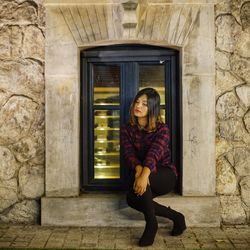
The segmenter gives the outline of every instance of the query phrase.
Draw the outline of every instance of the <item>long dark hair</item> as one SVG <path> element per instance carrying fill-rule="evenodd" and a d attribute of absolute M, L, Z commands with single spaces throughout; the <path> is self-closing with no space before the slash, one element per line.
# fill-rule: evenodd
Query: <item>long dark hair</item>
<path fill-rule="evenodd" d="M 148 121 L 147 126 L 145 129 L 149 132 L 155 131 L 156 127 L 156 123 L 158 122 L 162 123 L 162 120 L 160 114 L 160 96 L 158 92 L 155 89 L 151 88 L 143 88 L 145 89 L 141 89 L 136 95 L 130 107 L 130 116 L 129 123 L 132 125 L 138 125 L 138 122 L 137 117 L 134 116 L 134 107 L 137 100 L 137 99 L 143 95 L 145 95 L 147 96 L 148 116 Z"/>

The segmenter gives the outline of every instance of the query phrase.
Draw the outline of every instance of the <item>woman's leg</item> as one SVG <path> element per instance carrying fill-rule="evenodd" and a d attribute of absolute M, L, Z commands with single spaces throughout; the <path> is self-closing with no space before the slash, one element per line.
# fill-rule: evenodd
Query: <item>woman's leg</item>
<path fill-rule="evenodd" d="M 154 206 L 152 201 L 153 195 L 152 197 L 152 192 L 150 186 L 147 186 L 147 188 L 144 194 L 140 196 L 137 196 L 134 192 L 133 187 L 134 179 L 134 175 L 132 175 L 130 180 L 129 191 L 127 195 L 127 202 L 129 206 L 143 213 L 146 223 L 145 229 L 139 242 L 140 247 L 141 246 L 148 246 L 153 244 L 154 240 L 158 227 L 157 219 L 156 219 Z"/>
<path fill-rule="evenodd" d="M 166 194 L 174 190 L 176 183 L 176 177 L 172 170 L 170 168 L 166 167 L 158 167 L 157 170 L 157 172 L 152 172 L 149 177 L 150 184 L 153 194 L 154 197 Z"/>
<path fill-rule="evenodd" d="M 168 193 L 174 189 L 176 182 L 176 178 L 174 174 L 171 169 L 167 168 L 159 167 L 156 173 L 151 173 L 150 178 L 149 177 L 151 189 L 154 194 L 154 197 Z M 172 232 L 172 235 L 176 236 L 182 234 L 185 229 L 186 229 L 185 218 L 182 214 L 174 210 L 169 207 L 166 207 L 154 201 L 153 202 L 153 203 L 155 211 L 155 215 L 168 218 L 169 219 L 173 221 L 174 225 Z"/>

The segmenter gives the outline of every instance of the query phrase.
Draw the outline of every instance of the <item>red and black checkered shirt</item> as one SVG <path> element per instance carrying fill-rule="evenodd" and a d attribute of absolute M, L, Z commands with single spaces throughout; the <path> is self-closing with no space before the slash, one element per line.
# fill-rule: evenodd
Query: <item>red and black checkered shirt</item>
<path fill-rule="evenodd" d="M 152 132 L 148 132 L 144 130 L 139 129 L 137 125 L 133 125 L 133 126 L 129 124 L 125 125 L 121 128 L 121 145 L 124 159 L 131 169 L 135 169 L 136 165 L 140 165 L 144 167 L 148 167 L 153 172 L 157 171 L 157 166 L 166 167 L 170 167 L 177 177 L 177 173 L 175 165 L 171 163 L 171 153 L 169 145 L 170 139 L 169 130 L 166 124 L 161 123 L 157 123 L 156 127 L 156 131 Z"/>

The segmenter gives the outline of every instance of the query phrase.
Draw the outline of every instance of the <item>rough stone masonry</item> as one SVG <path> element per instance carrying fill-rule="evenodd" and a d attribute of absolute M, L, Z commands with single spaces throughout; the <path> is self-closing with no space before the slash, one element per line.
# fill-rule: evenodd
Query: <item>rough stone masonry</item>
<path fill-rule="evenodd" d="M 0 3 L 0 220 L 4 222 L 25 223 L 33 223 L 38 222 L 40 208 L 39 201 L 44 192 L 44 124 L 44 41 L 45 13 L 42 1 L 7 1 L 1 0 Z"/>
<path fill-rule="evenodd" d="M 44 158 L 45 139 L 44 128 L 45 124 L 44 113 L 44 76 L 45 12 L 42 0 L 8 0 L 0 0 L 0 151 L 0 221 L 10 223 L 39 223 L 40 213 L 40 198 L 44 193 Z M 215 7 L 216 47 L 216 138 L 217 195 L 221 198 L 221 216 L 223 224 L 245 224 L 250 222 L 250 59 L 250 1 L 242 0 L 227 0 L 218 2 Z"/>

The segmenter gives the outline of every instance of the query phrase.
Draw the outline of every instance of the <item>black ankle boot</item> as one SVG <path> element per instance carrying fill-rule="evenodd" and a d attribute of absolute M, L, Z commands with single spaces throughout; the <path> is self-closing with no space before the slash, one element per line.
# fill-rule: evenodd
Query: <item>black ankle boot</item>
<path fill-rule="evenodd" d="M 154 202 L 155 214 L 158 216 L 164 217 L 169 219 L 173 221 L 174 225 L 173 224 L 173 229 L 171 233 L 171 235 L 176 236 L 181 235 L 184 231 L 186 228 L 185 218 L 183 214 L 174 210 L 169 207 L 166 207 L 157 203 L 158 202 Z"/>
<path fill-rule="evenodd" d="M 185 218 L 183 214 L 180 213 L 175 211 L 176 213 L 175 218 L 173 220 L 174 224 L 173 229 L 171 234 L 173 235 L 171 236 L 177 236 L 182 234 L 186 228 Z"/>
<path fill-rule="evenodd" d="M 145 246 L 149 246 L 153 244 L 156 233 L 157 233 L 158 225 L 157 221 L 155 216 L 149 220 L 146 221 L 146 225 L 142 236 L 139 241 L 139 246 L 143 247 Z"/>

